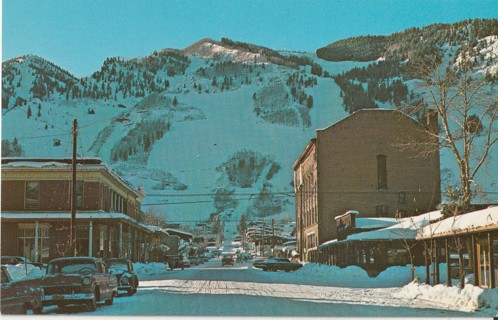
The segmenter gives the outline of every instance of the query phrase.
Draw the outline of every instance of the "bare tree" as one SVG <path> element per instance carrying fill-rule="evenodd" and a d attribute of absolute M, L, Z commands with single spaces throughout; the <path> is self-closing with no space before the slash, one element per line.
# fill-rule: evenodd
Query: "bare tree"
<path fill-rule="evenodd" d="M 161 210 L 158 210 L 152 206 L 151 205 L 143 215 L 143 220 L 142 222 L 147 225 L 163 227 L 165 227 L 167 223 L 167 216 L 165 212 Z"/>
<path fill-rule="evenodd" d="M 457 189 L 459 196 L 458 206 L 460 214 L 470 209 L 470 204 L 478 185 L 475 179 L 477 174 L 487 160 L 491 150 L 498 140 L 498 129 L 495 122 L 498 117 L 498 102 L 497 95 L 492 93 L 491 83 L 486 81 L 484 76 L 473 74 L 469 64 L 465 60 L 457 65 L 451 65 L 445 68 L 440 65 L 438 58 L 427 58 L 423 60 L 411 62 L 409 72 L 416 80 L 416 87 L 424 96 L 425 103 L 414 106 L 406 106 L 410 113 L 420 113 L 421 108 L 431 108 L 437 113 L 439 120 L 439 128 L 427 126 L 426 131 L 428 135 L 433 137 L 435 141 L 419 142 L 405 140 L 398 144 L 404 148 L 417 148 L 421 155 L 429 155 L 439 148 L 449 148 L 458 165 L 460 180 L 460 185 Z"/>

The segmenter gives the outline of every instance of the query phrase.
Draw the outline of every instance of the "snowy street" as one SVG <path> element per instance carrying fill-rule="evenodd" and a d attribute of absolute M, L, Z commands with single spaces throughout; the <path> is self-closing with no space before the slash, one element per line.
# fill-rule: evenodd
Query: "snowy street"
<path fill-rule="evenodd" d="M 369 316 L 444 317 L 475 316 L 479 313 L 458 312 L 450 310 L 451 306 L 444 307 L 430 301 L 401 299 L 395 295 L 402 288 L 350 288 L 316 285 L 311 278 L 308 284 L 295 284 L 295 273 L 273 272 L 264 272 L 252 267 L 252 261 L 245 264 L 236 264 L 232 267 L 222 267 L 218 257 L 204 264 L 183 270 L 166 270 L 160 273 L 141 275 L 140 286 L 136 295 L 131 297 L 121 296 L 115 299 L 112 306 L 99 305 L 95 312 L 88 312 L 80 307 L 68 307 L 62 310 L 55 307 L 44 308 L 44 314 L 124 315 L 212 316 L 307 316 L 352 317 Z"/>

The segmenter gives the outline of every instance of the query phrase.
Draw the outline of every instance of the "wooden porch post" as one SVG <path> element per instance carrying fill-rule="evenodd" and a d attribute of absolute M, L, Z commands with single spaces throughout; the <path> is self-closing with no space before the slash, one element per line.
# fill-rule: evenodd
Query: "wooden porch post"
<path fill-rule="evenodd" d="M 496 287 L 495 270 L 494 256 L 493 245 L 493 237 L 492 237 L 490 232 L 488 232 L 488 251 L 490 256 L 489 261 L 490 282 L 490 286 L 491 288 L 495 288 Z"/>
<path fill-rule="evenodd" d="M 436 280 L 435 284 L 440 284 L 440 278 L 439 253 L 439 249 L 438 242 L 439 241 L 435 240 L 434 245 L 434 250 L 435 258 L 434 256 L 435 262 L 435 268 Z"/>
<path fill-rule="evenodd" d="M 89 224 L 89 250 L 88 254 L 90 258 L 91 257 L 93 256 L 93 221 L 90 221 Z"/>
<path fill-rule="evenodd" d="M 479 280 L 479 269 L 478 256 L 477 252 L 475 235 L 473 233 L 471 236 L 471 249 L 473 261 L 474 284 L 475 286 L 479 286 L 480 281 Z"/>
<path fill-rule="evenodd" d="M 448 238 L 445 238 L 445 252 L 447 271 L 447 284 L 448 286 L 452 286 L 451 279 L 451 271 L 450 258 L 449 247 Z"/>
<path fill-rule="evenodd" d="M 429 260 L 428 253 L 429 255 L 427 248 L 427 243 L 428 242 L 424 241 L 424 250 L 426 274 L 426 279 L 425 283 L 428 284 L 430 284 L 430 271 Z"/>

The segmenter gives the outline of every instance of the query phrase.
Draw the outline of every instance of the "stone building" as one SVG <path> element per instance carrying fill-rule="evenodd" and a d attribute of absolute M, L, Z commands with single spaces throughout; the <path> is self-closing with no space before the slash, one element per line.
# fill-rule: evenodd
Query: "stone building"
<path fill-rule="evenodd" d="M 433 129 L 437 128 L 437 114 L 428 112 L 423 124 L 396 110 L 373 109 L 364 109 L 356 112 L 342 120 L 324 129 L 316 129 L 316 137 L 311 139 L 293 166 L 296 207 L 298 249 L 304 261 L 316 261 L 318 245 L 337 238 L 337 228 L 334 218 L 352 210 L 358 211 L 360 217 L 402 217 L 411 216 L 433 210 L 441 202 L 439 149 L 422 154 L 419 148 L 400 148 L 401 143 L 410 141 L 433 146 L 438 142 L 425 130 L 426 126 Z"/>

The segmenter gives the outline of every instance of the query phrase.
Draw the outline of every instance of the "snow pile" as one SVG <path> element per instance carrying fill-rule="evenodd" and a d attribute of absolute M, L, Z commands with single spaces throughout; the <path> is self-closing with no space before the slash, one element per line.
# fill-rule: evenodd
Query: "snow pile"
<path fill-rule="evenodd" d="M 491 308 L 496 310 L 498 306 L 498 289 L 484 289 L 468 284 L 463 289 L 456 286 L 450 287 L 441 284 L 434 286 L 412 282 L 402 288 L 400 292 L 395 294 L 396 297 L 400 298 L 430 301 L 449 307 L 458 308 L 458 310 L 467 312 L 474 311 L 480 308 Z"/>
<path fill-rule="evenodd" d="M 411 277 L 410 266 L 399 266 L 391 267 L 382 272 L 376 277 L 370 277 L 365 270 L 357 266 L 349 266 L 345 268 L 314 263 L 307 263 L 300 269 L 291 273 L 279 273 L 283 277 L 289 276 L 293 278 L 292 282 L 303 283 L 311 283 L 330 286 L 346 287 L 367 288 L 401 287 L 411 282 Z M 415 276 L 421 278 L 425 278 L 425 266 L 415 267 Z M 439 269 L 443 272 L 443 266 Z M 272 276 L 276 276 L 274 273 Z"/>
<path fill-rule="evenodd" d="M 7 265 L 7 270 L 11 277 L 13 281 L 33 279 L 39 278 L 43 277 L 46 271 L 35 266 L 27 264 L 27 265 L 23 264 L 19 264 L 17 265 Z"/>
<path fill-rule="evenodd" d="M 166 263 L 156 262 L 153 262 L 149 263 L 133 263 L 133 268 L 136 274 L 139 275 L 152 275 L 164 272 L 168 271 L 167 270 L 167 265 Z"/>

